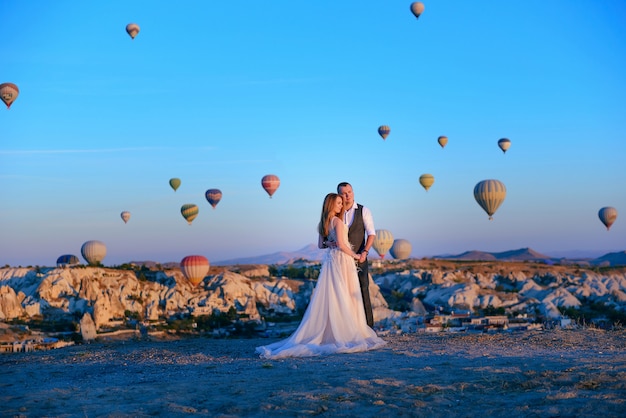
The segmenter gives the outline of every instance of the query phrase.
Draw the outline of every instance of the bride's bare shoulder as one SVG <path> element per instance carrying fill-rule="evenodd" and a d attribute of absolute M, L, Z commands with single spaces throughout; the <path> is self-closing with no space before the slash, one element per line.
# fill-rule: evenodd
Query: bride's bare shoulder
<path fill-rule="evenodd" d="M 338 229 L 336 228 L 340 228 L 345 225 L 341 220 L 341 219 L 337 217 L 333 217 L 331 223 L 332 227 Z"/>

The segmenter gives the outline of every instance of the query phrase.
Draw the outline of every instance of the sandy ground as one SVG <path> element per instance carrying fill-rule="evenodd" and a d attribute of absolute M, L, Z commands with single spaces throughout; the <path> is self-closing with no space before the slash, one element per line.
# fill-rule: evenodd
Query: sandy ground
<path fill-rule="evenodd" d="M 497 334 L 417 334 L 384 337 L 390 344 L 379 350 L 363 353 L 273 361 L 258 359 L 253 349 L 276 339 L 222 339 L 192 338 L 176 340 L 135 340 L 98 342 L 42 352 L 0 355 L 0 409 L 2 417 L 79 417 L 214 416 L 218 417 L 265 416 L 394 417 L 398 416 L 437 417 L 611 417 L 626 416 L 626 330 L 606 331 L 591 329 L 576 329 Z"/>

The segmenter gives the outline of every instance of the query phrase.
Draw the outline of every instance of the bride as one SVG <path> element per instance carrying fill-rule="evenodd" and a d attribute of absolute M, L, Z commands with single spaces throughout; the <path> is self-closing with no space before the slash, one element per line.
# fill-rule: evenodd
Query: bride
<path fill-rule="evenodd" d="M 386 344 L 367 324 L 366 321 L 355 261 L 361 257 L 352 250 L 348 240 L 348 227 L 342 222 L 344 209 L 342 197 L 335 193 L 329 193 L 324 200 L 318 231 L 320 240 L 334 241 L 337 245 L 329 249 L 323 259 L 319 277 L 302 321 L 292 335 L 286 339 L 269 345 L 257 347 L 256 351 L 261 358 L 272 359 L 291 357 L 302 357 L 323 355 L 335 353 L 349 353 L 366 351 L 378 348 Z"/>

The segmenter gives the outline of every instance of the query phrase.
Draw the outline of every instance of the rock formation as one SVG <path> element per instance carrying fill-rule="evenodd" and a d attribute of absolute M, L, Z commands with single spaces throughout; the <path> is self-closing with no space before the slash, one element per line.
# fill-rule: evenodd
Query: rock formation
<path fill-rule="evenodd" d="M 198 287 L 190 285 L 178 269 L 159 271 L 134 271 L 79 266 L 71 268 L 28 269 L 0 268 L 0 320 L 39 318 L 81 318 L 81 328 L 91 320 L 96 330 L 102 330 L 131 316 L 140 320 L 155 321 L 178 315 L 198 316 L 229 312 L 233 309 L 240 315 L 255 321 L 262 321 L 265 315 L 302 313 L 307 305 L 316 281 L 308 279 L 270 278 L 267 266 L 255 266 L 239 273 L 225 269 L 221 273 L 207 276 Z M 414 329 L 427 310 L 440 306 L 450 309 L 472 311 L 479 308 L 504 308 L 508 314 L 534 314 L 538 312 L 549 318 L 559 318 L 559 308 L 578 308 L 585 302 L 598 302 L 622 312 L 626 311 L 626 274 L 619 270 L 604 273 L 577 268 L 546 270 L 514 269 L 503 263 L 502 267 L 476 272 L 471 268 L 454 269 L 447 267 L 413 268 L 375 275 L 371 280 L 370 288 L 375 320 L 383 326 Z M 383 295 L 393 292 L 408 299 L 406 313 L 391 310 Z"/>

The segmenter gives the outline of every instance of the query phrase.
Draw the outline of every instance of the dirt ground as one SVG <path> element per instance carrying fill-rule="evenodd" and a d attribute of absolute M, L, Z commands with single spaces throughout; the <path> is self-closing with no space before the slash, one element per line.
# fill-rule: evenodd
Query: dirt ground
<path fill-rule="evenodd" d="M 173 340 L 133 340 L 103 341 L 48 351 L 0 355 L 0 413 L 2 417 L 145 417 L 149 416 L 276 417 L 326 416 L 331 417 L 485 417 L 626 417 L 626 330 L 573 329 L 494 334 L 424 333 L 384 337 L 389 343 L 384 348 L 371 352 L 269 361 L 258 358 L 253 349 L 276 339 L 221 339 L 193 338 Z"/>

